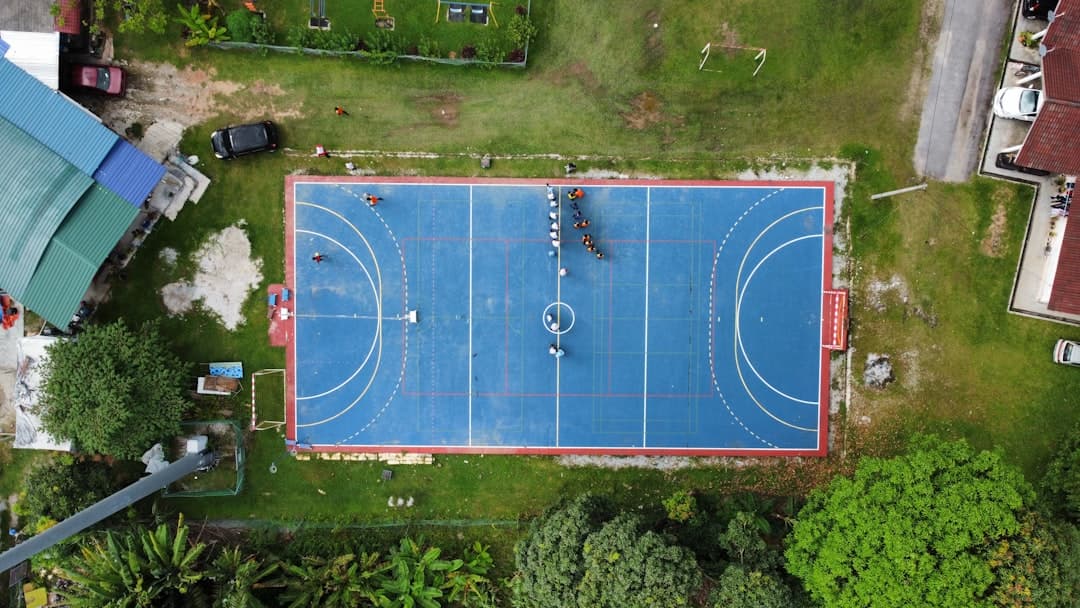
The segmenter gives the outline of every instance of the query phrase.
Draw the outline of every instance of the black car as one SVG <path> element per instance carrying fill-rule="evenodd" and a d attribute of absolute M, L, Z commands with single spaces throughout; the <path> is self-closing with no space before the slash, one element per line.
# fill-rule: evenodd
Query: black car
<path fill-rule="evenodd" d="M 278 144 L 278 135 L 276 127 L 270 120 L 263 122 L 229 127 L 215 131 L 211 136 L 211 141 L 215 156 L 221 159 L 230 159 L 257 152 L 277 150 Z"/>
<path fill-rule="evenodd" d="M 1059 0 L 1022 0 L 1022 15 L 1028 19 L 1047 19 L 1049 11 L 1055 10 Z"/>
<path fill-rule="evenodd" d="M 1015 164 L 1016 153 L 1009 153 L 1003 152 L 997 154 L 995 161 L 995 166 L 1003 169 L 1020 172 L 1032 175 L 1041 176 L 1048 176 L 1052 174 L 1050 171 L 1026 167 Z"/>

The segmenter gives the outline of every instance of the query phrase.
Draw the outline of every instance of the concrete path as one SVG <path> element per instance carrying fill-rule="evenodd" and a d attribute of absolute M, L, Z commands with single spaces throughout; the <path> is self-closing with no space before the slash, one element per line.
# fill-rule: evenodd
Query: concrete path
<path fill-rule="evenodd" d="M 915 170 L 922 175 L 946 181 L 967 181 L 976 167 L 1000 67 L 1000 49 L 1006 27 L 1012 23 L 1016 5 L 1010 0 L 945 0 L 939 38 L 936 44 L 931 79 L 921 118 L 920 130 L 914 156 Z"/>

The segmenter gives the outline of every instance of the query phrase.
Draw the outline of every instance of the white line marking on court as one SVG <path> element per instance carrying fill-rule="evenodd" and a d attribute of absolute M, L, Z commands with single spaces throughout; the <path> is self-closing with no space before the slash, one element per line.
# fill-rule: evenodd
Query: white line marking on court
<path fill-rule="evenodd" d="M 729 414 L 743 430 L 756 439 L 771 448 L 779 447 L 759 435 L 748 427 L 734 411 L 721 390 L 715 368 L 715 355 L 713 350 L 715 346 L 714 334 L 715 330 L 715 323 L 710 317 L 708 342 L 710 351 L 711 372 L 714 385 L 721 400 Z M 764 196 L 745 209 L 741 215 L 732 224 L 720 243 L 714 259 L 712 276 L 716 276 L 720 255 L 734 231 L 745 217 L 762 203 L 785 190 L 781 188 Z M 712 286 L 710 286 L 710 311 L 716 311 L 712 306 L 713 298 Z"/>
<path fill-rule="evenodd" d="M 790 395 L 775 387 L 763 377 L 752 363 L 752 359 L 746 351 L 742 340 L 741 329 L 739 325 L 741 318 L 742 303 L 745 297 L 746 290 L 756 273 L 766 261 L 779 251 L 797 242 L 813 239 L 822 239 L 823 235 L 812 234 L 795 238 L 781 244 L 770 251 L 761 259 L 757 262 L 740 287 L 737 288 L 736 322 L 735 332 L 738 351 L 758 380 L 775 393 L 796 403 L 811 405 L 818 405 L 817 401 L 807 400 Z"/>
<path fill-rule="evenodd" d="M 375 360 L 375 366 L 363 392 L 366 393 L 374 381 L 382 358 L 381 338 L 382 334 L 382 302 L 379 296 L 382 286 L 382 279 L 379 270 L 379 261 L 369 244 L 367 250 L 375 261 L 375 273 L 378 278 L 379 285 L 372 284 L 372 291 L 375 295 L 376 303 L 375 307 L 377 319 L 375 326 L 375 333 L 372 337 L 372 345 L 364 356 L 364 360 L 360 362 L 348 377 L 333 388 L 314 395 L 296 395 L 296 401 L 303 401 L 324 396 L 337 391 L 350 382 L 367 366 L 367 362 L 372 358 L 372 353 L 378 351 Z M 364 268 L 363 262 L 347 247 L 335 239 L 330 238 L 326 235 L 308 230 L 296 230 L 300 234 L 311 234 L 333 243 L 347 253 L 359 267 Z M 297 423 L 297 428 L 304 427 L 313 427 L 313 425 L 332 420 L 347 410 L 343 410 L 332 418 L 328 418 L 320 422 Z M 364 269 L 365 275 L 368 270 Z"/>
<path fill-rule="evenodd" d="M 645 235 L 645 266 L 644 287 L 645 291 L 644 324 L 643 383 L 642 445 L 642 448 L 647 446 L 647 440 L 648 368 L 649 335 L 648 331 L 649 323 L 649 290 L 650 270 L 649 266 L 650 258 L 651 216 L 651 188 L 646 186 Z"/>
<path fill-rule="evenodd" d="M 792 211 L 778 218 L 762 229 L 750 244 L 746 247 L 735 276 L 736 292 L 734 306 L 734 338 L 732 346 L 732 354 L 737 374 L 745 392 L 760 410 L 768 416 L 783 425 L 793 429 L 808 432 L 818 432 L 819 429 L 802 427 L 785 421 L 773 414 L 760 403 L 747 385 L 740 366 L 739 343 L 739 326 L 741 314 L 739 292 L 743 270 L 750 253 L 761 238 L 781 222 L 800 213 L 822 209 L 822 207 L 809 207 Z M 813 238 L 814 235 L 799 238 Z"/>
<path fill-rule="evenodd" d="M 468 321 L 469 333 L 468 364 L 468 381 L 469 385 L 468 402 L 468 444 L 472 446 L 473 426 L 473 394 L 474 390 L 473 383 L 473 298 L 474 294 L 473 285 L 473 185 L 469 184 L 469 261 L 468 282 L 469 304 L 469 317 Z"/>

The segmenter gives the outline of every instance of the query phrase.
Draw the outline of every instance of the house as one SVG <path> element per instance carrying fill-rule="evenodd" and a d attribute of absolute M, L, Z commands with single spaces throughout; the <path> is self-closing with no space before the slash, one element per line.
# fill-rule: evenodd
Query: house
<path fill-rule="evenodd" d="M 1019 149 L 1016 160 L 1017 165 L 1050 171 L 1057 174 L 1080 175 L 1080 0 L 1061 0 L 1047 29 L 1040 33 L 1042 62 L 1041 76 L 1043 83 L 1044 104 Z"/>
<path fill-rule="evenodd" d="M 11 46 L 0 37 L 0 179 L 5 186 L 0 192 L 0 288 L 59 328 L 66 328 L 107 257 L 139 216 L 142 205 L 164 174 L 166 169 L 104 126 L 96 117 L 60 93 L 41 82 L 6 58 Z"/>

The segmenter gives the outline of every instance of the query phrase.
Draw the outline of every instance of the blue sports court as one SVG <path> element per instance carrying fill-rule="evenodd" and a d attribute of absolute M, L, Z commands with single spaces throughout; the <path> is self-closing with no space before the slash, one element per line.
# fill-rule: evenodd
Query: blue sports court
<path fill-rule="evenodd" d="M 293 294 L 287 352 L 287 439 L 294 448 L 327 451 L 379 451 L 729 455 L 823 455 L 826 449 L 830 350 L 840 346 L 846 298 L 831 289 L 832 184 L 788 182 L 551 181 L 553 204 L 544 181 L 443 178 L 364 178 L 291 176 L 286 183 L 286 281 Z M 577 188 L 584 196 L 567 198 Z"/>

